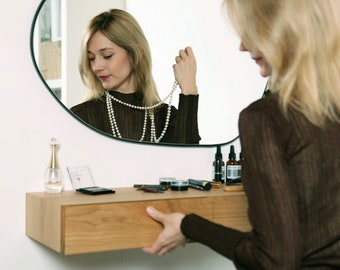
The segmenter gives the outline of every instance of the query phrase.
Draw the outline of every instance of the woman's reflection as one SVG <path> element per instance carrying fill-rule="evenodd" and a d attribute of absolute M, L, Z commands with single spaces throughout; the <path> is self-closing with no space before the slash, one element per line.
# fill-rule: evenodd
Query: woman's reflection
<path fill-rule="evenodd" d="M 168 105 L 160 98 L 152 74 L 152 63 L 149 45 L 143 32 L 137 21 L 128 13 L 122 10 L 113 9 L 98 15 L 91 20 L 83 37 L 79 69 L 82 80 L 89 90 L 85 102 L 71 108 L 71 111 L 87 123 L 97 129 L 117 137 L 141 141 L 176 143 L 198 144 L 200 140 L 197 117 L 198 107 L 198 91 L 196 83 L 196 61 L 192 49 L 188 47 L 179 51 L 179 55 L 175 57 L 176 62 L 173 67 L 176 80 L 167 99 Z M 178 109 L 171 105 L 172 95 L 178 84 L 181 89 L 179 100 Z"/>

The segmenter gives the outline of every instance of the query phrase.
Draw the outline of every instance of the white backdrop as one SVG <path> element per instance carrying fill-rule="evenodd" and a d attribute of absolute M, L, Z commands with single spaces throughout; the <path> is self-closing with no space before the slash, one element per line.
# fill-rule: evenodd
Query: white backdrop
<path fill-rule="evenodd" d="M 72 256 L 60 255 L 38 244 L 25 236 L 25 192 L 43 191 L 42 177 L 50 157 L 49 141 L 52 136 L 59 139 L 61 146 L 58 152 L 58 159 L 65 177 L 66 189 L 72 189 L 65 171 L 66 166 L 86 165 L 90 166 L 97 184 L 105 186 L 129 186 L 138 182 L 157 182 L 160 176 L 174 176 L 180 178 L 210 178 L 215 149 L 211 148 L 182 148 L 149 146 L 119 142 L 99 135 L 81 125 L 57 104 L 55 100 L 45 88 L 36 74 L 31 60 L 29 46 L 29 32 L 32 19 L 40 0 L 26 1 L 15 0 L 7 1 L 0 17 L 0 34 L 2 38 L 0 49 L 2 53 L 1 66 L 2 99 L 0 116 L 1 132 L 1 145 L 0 158 L 2 189 L 0 210 L 2 216 L 0 226 L 0 269 L 25 269 L 39 270 L 70 269 L 93 270 L 120 269 L 125 270 L 136 269 L 140 270 L 153 269 L 193 269 L 197 270 L 216 269 L 234 269 L 231 262 L 207 248 L 198 244 L 192 244 L 169 255 L 161 257 L 145 254 L 139 250 L 132 250 Z M 223 153 L 226 158 L 228 149 L 224 148 Z"/>

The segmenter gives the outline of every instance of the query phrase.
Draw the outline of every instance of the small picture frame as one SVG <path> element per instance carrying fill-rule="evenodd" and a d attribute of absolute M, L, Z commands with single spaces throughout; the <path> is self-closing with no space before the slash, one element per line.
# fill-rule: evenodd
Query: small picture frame
<path fill-rule="evenodd" d="M 73 190 L 76 190 L 80 188 L 89 187 L 95 186 L 94 180 L 90 169 L 89 166 L 78 166 L 74 167 L 67 167 L 67 169 L 73 188 Z"/>
<path fill-rule="evenodd" d="M 90 195 L 97 195 L 104 194 L 115 193 L 115 190 L 102 187 L 96 186 L 90 169 L 89 166 L 78 166 L 76 167 L 67 167 L 67 169 L 73 188 L 73 190 L 79 192 Z"/>

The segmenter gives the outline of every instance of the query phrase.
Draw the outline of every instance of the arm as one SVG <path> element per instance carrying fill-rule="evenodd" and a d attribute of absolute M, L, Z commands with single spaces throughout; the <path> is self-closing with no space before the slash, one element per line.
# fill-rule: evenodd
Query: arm
<path fill-rule="evenodd" d="M 239 127 L 242 150 L 246 158 L 242 173 L 242 179 L 249 203 L 249 218 L 253 229 L 251 234 L 237 245 L 236 250 L 235 260 L 246 268 L 255 269 L 298 269 L 301 258 L 301 243 L 300 238 L 299 215 L 297 207 L 297 198 L 295 194 L 294 185 L 296 185 L 290 175 L 289 158 L 286 153 L 290 136 L 293 131 L 290 125 L 284 118 L 277 106 L 271 106 L 266 110 L 245 110 L 240 114 Z"/>
<path fill-rule="evenodd" d="M 170 137 L 174 138 L 172 139 L 175 143 L 194 144 L 198 144 L 201 138 L 200 138 L 198 126 L 198 105 L 199 95 L 186 95 L 180 94 L 178 108 L 175 113 L 173 113 L 170 121 L 170 125 L 167 133 L 165 138 Z"/>
<path fill-rule="evenodd" d="M 176 81 L 177 81 L 181 89 L 181 93 L 179 98 L 178 111 L 174 108 L 172 111 L 172 115 L 167 133 L 164 138 L 163 142 L 169 142 L 189 144 L 199 144 L 200 138 L 198 128 L 198 101 L 199 97 L 196 82 L 196 59 L 190 46 L 182 50 L 179 51 L 179 55 L 175 57 L 176 64 L 173 65 L 174 72 Z"/>
<path fill-rule="evenodd" d="M 164 229 L 153 246 L 144 250 L 151 253 L 164 254 L 183 241 L 184 235 L 192 240 L 197 241 L 208 246 L 223 255 L 233 260 L 238 268 L 255 269 L 298 269 L 301 261 L 301 248 L 299 220 L 294 192 L 290 177 L 288 160 L 282 147 L 282 143 L 276 136 L 281 129 L 280 124 L 275 127 L 267 113 L 243 112 L 240 119 L 240 129 L 242 148 L 246 158 L 242 174 L 242 178 L 249 203 L 249 217 L 253 230 L 249 233 L 245 233 L 213 223 L 193 214 L 176 219 L 170 215 L 161 214 L 162 218 L 157 220 L 155 212 L 148 214 L 164 225 Z"/>
<path fill-rule="evenodd" d="M 242 179 L 249 204 L 249 219 L 253 229 L 250 233 L 244 233 L 212 223 L 194 215 L 185 216 L 181 225 L 182 233 L 191 239 L 205 244 L 221 254 L 233 260 L 238 268 L 253 269 L 299 269 L 302 255 L 301 246 L 299 216 L 297 204 L 297 198 L 294 187 L 297 183 L 292 181 L 287 150 L 293 130 L 291 126 L 282 115 L 276 102 L 271 102 L 266 109 L 262 109 L 262 102 L 258 109 L 246 109 L 240 114 L 239 127 L 242 148 L 245 158 L 242 170 Z"/>

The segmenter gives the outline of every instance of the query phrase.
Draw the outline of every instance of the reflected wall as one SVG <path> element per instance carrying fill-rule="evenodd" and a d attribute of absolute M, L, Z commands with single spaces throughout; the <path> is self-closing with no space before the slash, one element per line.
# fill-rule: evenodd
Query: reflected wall
<path fill-rule="evenodd" d="M 201 139 L 201 144 L 215 144 L 224 143 L 235 138 L 238 134 L 237 123 L 239 112 L 251 102 L 261 97 L 265 82 L 259 75 L 258 67 L 250 59 L 249 54 L 238 52 L 239 39 L 229 26 L 222 10 L 222 0 L 213 1 L 209 0 L 169 0 L 165 1 L 149 0 L 126 0 L 116 1 L 98 0 L 61 0 L 62 56 L 62 78 L 60 82 L 62 90 L 60 98 L 64 105 L 69 108 L 82 101 L 86 91 L 80 79 L 78 71 L 78 62 L 82 33 L 85 26 L 90 19 L 99 13 L 112 8 L 120 8 L 125 9 L 133 15 L 140 23 L 149 41 L 153 59 L 153 73 L 162 98 L 166 96 L 171 89 L 174 78 L 172 66 L 179 49 L 189 46 L 193 47 L 197 60 L 197 81 L 200 96 L 198 117 Z M 177 107 L 179 90 L 176 91 L 173 103 Z"/>

